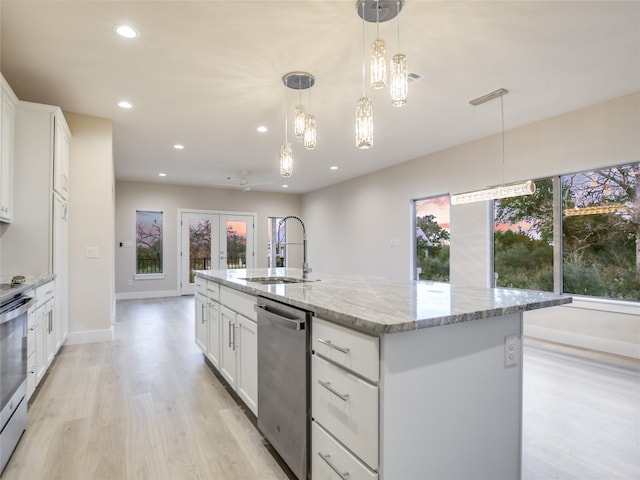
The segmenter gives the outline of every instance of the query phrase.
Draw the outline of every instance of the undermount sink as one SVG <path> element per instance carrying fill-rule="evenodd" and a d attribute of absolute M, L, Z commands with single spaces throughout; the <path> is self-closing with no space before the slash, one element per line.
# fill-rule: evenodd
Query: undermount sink
<path fill-rule="evenodd" d="M 319 280 L 311 280 L 294 277 L 270 276 L 264 277 L 251 277 L 243 278 L 241 279 L 251 283 L 268 284 L 284 284 L 303 283 L 317 281 Z"/>

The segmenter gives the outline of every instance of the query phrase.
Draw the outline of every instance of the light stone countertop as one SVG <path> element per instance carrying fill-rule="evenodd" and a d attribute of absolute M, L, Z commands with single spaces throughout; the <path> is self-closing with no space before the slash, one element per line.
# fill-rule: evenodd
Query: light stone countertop
<path fill-rule="evenodd" d="M 55 279 L 55 274 L 43 274 L 41 275 L 25 275 L 25 280 L 23 284 L 13 287 L 9 287 L 13 275 L 9 276 L 4 275 L 0 277 L 0 305 L 15 296 L 29 291 L 54 279 Z"/>
<path fill-rule="evenodd" d="M 536 291 L 498 288 L 453 287 L 448 284 L 424 281 L 395 281 L 379 277 L 317 273 L 310 274 L 308 282 L 298 283 L 265 285 L 246 281 L 247 277 L 279 276 L 301 278 L 301 270 L 289 268 L 271 269 L 195 271 L 201 277 L 253 295 L 259 295 L 300 308 L 312 311 L 317 316 L 346 326 L 377 335 L 407 331 L 469 321 L 570 303 L 572 297 Z"/>

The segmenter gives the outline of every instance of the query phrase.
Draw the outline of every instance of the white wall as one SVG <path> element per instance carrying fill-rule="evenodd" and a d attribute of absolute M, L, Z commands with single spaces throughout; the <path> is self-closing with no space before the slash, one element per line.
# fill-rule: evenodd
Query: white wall
<path fill-rule="evenodd" d="M 112 124 L 111 120 L 64 112 L 71 131 L 69 174 L 69 335 L 66 344 L 108 340 L 112 338 L 112 319 L 114 300 L 114 171 L 112 145 Z M 96 258 L 87 258 L 86 247 L 97 247 L 100 255 Z"/>
<path fill-rule="evenodd" d="M 267 267 L 267 218 L 271 216 L 300 215 L 300 195 L 273 193 L 245 192 L 240 189 L 221 189 L 167 184 L 118 181 L 116 185 L 116 247 L 115 286 L 118 297 L 125 298 L 136 298 L 179 295 L 180 274 L 178 270 L 179 238 L 177 213 L 179 209 L 187 209 L 244 212 L 254 212 L 258 215 L 255 230 L 256 240 L 256 267 Z M 165 278 L 155 280 L 135 280 L 135 248 L 119 247 L 121 241 L 131 241 L 135 247 L 135 210 L 162 211 L 164 228 L 163 246 Z M 289 251 L 289 266 L 299 266 L 302 262 L 301 252 L 292 247 Z M 292 223 L 289 227 L 292 241 L 296 241 L 297 227 Z M 132 286 L 128 285 L 128 280 L 132 280 Z"/>
<path fill-rule="evenodd" d="M 318 271 L 380 275 L 395 279 L 411 279 L 412 258 L 411 199 L 450 193 L 457 193 L 493 185 L 579 171 L 640 160 L 640 91 L 626 96 L 506 132 L 504 167 L 501 151 L 501 135 L 481 139 L 304 195 L 302 199 L 302 214 L 308 226 L 309 256 Z M 451 284 L 489 286 L 490 260 L 490 234 L 489 211 L 486 203 L 455 206 L 451 207 Z M 620 335 L 609 337 L 611 319 L 606 310 L 596 315 L 584 334 L 602 339 L 600 349 L 623 354 L 629 350 L 637 351 L 640 359 L 640 306 L 637 312 L 620 313 L 627 322 L 622 335 L 629 344 L 621 350 L 617 342 Z M 543 321 L 559 329 L 572 330 L 569 317 L 575 318 L 575 306 L 542 311 L 529 322 Z M 399 246 L 390 247 L 391 239 L 400 239 Z M 549 339 L 566 342 L 565 335 Z"/>

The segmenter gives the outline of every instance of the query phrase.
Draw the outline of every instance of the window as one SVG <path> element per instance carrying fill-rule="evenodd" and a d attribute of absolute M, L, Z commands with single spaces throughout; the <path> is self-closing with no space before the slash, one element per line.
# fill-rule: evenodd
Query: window
<path fill-rule="evenodd" d="M 136 211 L 136 274 L 147 277 L 163 273 L 163 254 L 162 250 L 163 222 L 163 213 L 151 211 Z"/>
<path fill-rule="evenodd" d="M 591 171 L 561 177 L 563 217 L 562 226 L 563 249 L 562 253 L 563 267 L 563 292 L 568 293 L 624 300 L 640 301 L 640 193 L 639 187 L 640 163 Z"/>
<path fill-rule="evenodd" d="M 533 289 L 627 301 L 640 301 L 640 163 L 635 163 L 535 181 L 538 190 L 534 195 L 497 200 L 494 204 L 494 274 L 496 286 Z M 553 258 L 562 259 L 561 264 L 554 265 Z M 554 228 L 556 238 L 560 244 L 554 243 Z M 554 218 L 554 202 L 556 215 L 563 218 Z"/>
<path fill-rule="evenodd" d="M 549 178 L 536 181 L 537 191 L 531 195 L 508 198 L 494 201 L 494 286 L 550 291 L 554 291 L 553 250 L 553 180 Z"/>
<path fill-rule="evenodd" d="M 416 278 L 420 280 L 427 280 L 449 282 L 449 276 L 450 200 L 450 195 L 414 200 L 414 207 L 416 227 L 416 239 L 415 250 L 416 254 L 415 263 Z"/>
<path fill-rule="evenodd" d="M 284 267 L 286 263 L 285 258 L 285 251 L 286 247 L 284 244 L 286 236 L 286 222 L 280 223 L 283 217 L 268 217 L 268 235 L 267 233 L 268 242 L 267 246 L 268 252 L 268 268 Z"/>

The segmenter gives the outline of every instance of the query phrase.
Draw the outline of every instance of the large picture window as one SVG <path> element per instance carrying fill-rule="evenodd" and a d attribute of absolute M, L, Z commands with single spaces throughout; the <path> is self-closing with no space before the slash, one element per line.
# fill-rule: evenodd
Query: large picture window
<path fill-rule="evenodd" d="M 562 227 L 563 249 L 563 291 L 567 293 L 616 299 L 640 301 L 640 193 L 638 186 L 640 179 L 640 162 L 630 165 L 608 168 L 561 177 L 563 217 Z"/>
<path fill-rule="evenodd" d="M 162 249 L 163 225 L 163 213 L 154 211 L 136 211 L 136 275 L 155 275 L 163 273 L 163 253 Z"/>
<path fill-rule="evenodd" d="M 450 232 L 450 195 L 444 195 L 414 201 L 416 229 L 416 240 L 415 249 L 416 255 L 415 264 L 416 278 L 420 280 L 428 280 L 444 282 L 450 282 L 449 270 Z"/>
<path fill-rule="evenodd" d="M 494 202 L 494 274 L 496 286 L 554 291 L 578 295 L 628 301 L 640 301 L 640 162 L 534 181 L 538 188 L 534 195 L 502 199 Z M 552 263 L 554 258 L 562 261 L 557 264 Z"/>
<path fill-rule="evenodd" d="M 509 198 L 494 201 L 494 286 L 552 291 L 554 290 L 553 254 L 553 183 L 551 178 L 536 181 L 537 191 L 532 195 Z"/>

